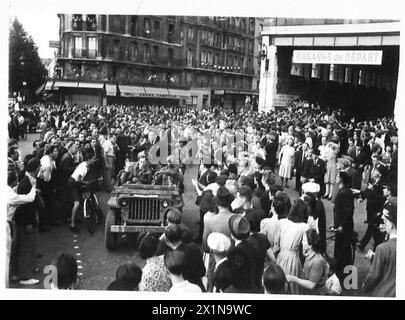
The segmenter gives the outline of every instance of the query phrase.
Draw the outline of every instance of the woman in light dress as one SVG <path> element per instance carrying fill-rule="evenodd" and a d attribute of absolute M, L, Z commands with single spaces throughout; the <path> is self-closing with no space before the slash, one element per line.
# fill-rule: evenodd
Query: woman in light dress
<path fill-rule="evenodd" d="M 326 186 L 324 198 L 331 200 L 332 198 L 335 183 L 337 174 L 337 155 L 339 151 L 339 147 L 336 143 L 330 142 L 326 145 L 325 155 L 326 161 L 326 171 L 324 180 L 325 182 L 325 188 Z"/>
<path fill-rule="evenodd" d="M 279 156 L 279 175 L 281 179 L 281 184 L 285 186 L 286 187 L 288 187 L 288 180 L 292 178 L 293 165 L 294 161 L 295 152 L 294 145 L 294 140 L 291 138 L 289 138 L 286 145 L 282 147 Z"/>
<path fill-rule="evenodd" d="M 299 278 L 303 276 L 303 271 L 299 253 L 301 249 L 304 235 L 309 228 L 307 223 L 308 208 L 304 200 L 298 199 L 294 204 L 291 209 L 287 219 L 280 220 L 278 226 L 275 237 L 273 250 L 277 257 L 276 262 L 283 270 L 286 274 L 293 275 Z M 299 286 L 294 283 L 289 283 L 289 293 L 294 294 L 300 294 L 301 290 Z"/>

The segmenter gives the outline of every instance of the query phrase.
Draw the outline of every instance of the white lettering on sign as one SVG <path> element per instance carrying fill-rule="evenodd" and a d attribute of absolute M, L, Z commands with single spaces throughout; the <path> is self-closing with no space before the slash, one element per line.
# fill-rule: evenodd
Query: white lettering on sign
<path fill-rule="evenodd" d="M 301 97 L 297 95 L 279 94 L 274 95 L 273 104 L 274 106 L 283 107 L 288 107 L 291 103 L 291 102 L 300 98 Z"/>
<path fill-rule="evenodd" d="M 352 65 L 350 64 L 359 65 L 382 65 L 382 50 L 354 50 L 350 51 L 342 50 L 294 50 L 293 55 L 293 63 L 323 64 L 341 64 Z"/>

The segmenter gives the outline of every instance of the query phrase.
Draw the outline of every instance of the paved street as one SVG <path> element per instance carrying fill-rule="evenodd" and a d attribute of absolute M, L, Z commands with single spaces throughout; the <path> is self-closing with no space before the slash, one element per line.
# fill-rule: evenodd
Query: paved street
<path fill-rule="evenodd" d="M 91 236 L 83 226 L 79 235 L 73 235 L 69 230 L 67 225 L 62 225 L 58 227 L 54 227 L 49 233 L 40 233 L 38 251 L 42 256 L 39 260 L 39 270 L 38 277 L 42 279 L 45 275 L 41 272 L 55 257 L 61 253 L 70 253 L 76 256 L 79 262 L 80 270 L 80 275 L 83 280 L 84 288 L 90 290 L 103 290 L 114 280 L 117 267 L 123 263 L 133 261 L 142 267 L 145 262 L 140 258 L 136 248 L 136 239 L 129 237 L 121 240 L 118 249 L 114 252 L 108 252 L 104 245 L 103 224 L 101 222 L 95 233 Z M 197 172 L 196 167 L 188 167 L 185 176 L 185 193 L 183 194 L 185 206 L 183 210 L 184 216 L 184 222 L 192 228 L 197 234 L 198 208 L 194 205 L 195 199 L 194 190 L 191 183 L 191 179 L 196 177 Z M 360 204 L 356 202 L 355 219 L 355 230 L 359 233 L 360 237 L 364 234 L 366 226 L 363 222 L 366 216 L 365 207 L 365 203 Z M 359 284 L 361 284 L 370 264 L 363 258 L 364 254 L 357 252 L 355 264 L 358 268 Z M 20 149 L 24 155 L 32 151 L 32 142 L 38 136 L 35 134 L 30 134 L 27 140 L 20 142 Z M 329 201 L 324 201 L 327 214 L 327 225 L 330 225 L 332 221 L 332 203 Z M 108 194 L 100 193 L 99 197 L 103 210 L 104 215 L 106 212 L 106 203 L 108 199 Z M 331 239 L 328 243 L 328 255 L 333 257 L 333 247 L 334 243 Z M 293 198 L 297 198 L 297 193 L 291 188 L 285 191 Z M 359 294 L 355 289 L 344 293 L 348 295 L 354 295 Z M 43 288 L 42 281 L 40 284 L 34 288 Z"/>

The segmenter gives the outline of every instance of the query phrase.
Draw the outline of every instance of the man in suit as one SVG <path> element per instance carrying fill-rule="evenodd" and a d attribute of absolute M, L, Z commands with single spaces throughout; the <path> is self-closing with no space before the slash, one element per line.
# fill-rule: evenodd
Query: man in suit
<path fill-rule="evenodd" d="M 312 154 L 313 150 L 312 148 L 308 148 L 306 152 L 304 154 L 304 159 L 302 164 L 301 179 L 300 177 L 301 183 L 301 189 L 303 184 L 309 180 L 310 176 L 310 172 L 312 165 L 313 160 L 312 159 Z"/>
<path fill-rule="evenodd" d="M 385 171 L 385 167 L 381 165 L 374 169 L 373 172 L 372 181 L 365 190 L 360 192 L 361 201 L 366 198 L 367 202 L 366 208 L 367 214 L 367 221 L 368 227 L 365 234 L 359 243 L 358 247 L 362 252 L 366 246 L 372 237 L 374 241 L 374 250 L 383 240 L 383 236 L 379 230 L 379 226 L 381 222 L 380 214 L 382 211 L 385 201 L 383 189 L 383 185 L 381 180 L 382 176 Z"/>
<path fill-rule="evenodd" d="M 294 163 L 294 173 L 295 171 L 296 182 L 295 186 L 298 193 L 301 194 L 301 189 L 302 183 L 301 178 L 304 167 L 304 161 L 307 157 L 305 155 L 308 149 L 308 145 L 307 143 L 303 143 L 298 149 L 295 154 Z"/>
<path fill-rule="evenodd" d="M 336 232 L 334 255 L 335 265 L 335 272 L 342 284 L 344 277 L 344 268 L 348 265 L 352 265 L 352 253 L 351 242 L 353 234 L 354 226 L 353 216 L 354 212 L 354 199 L 352 191 L 350 188 L 351 178 L 346 172 L 339 172 L 337 179 L 339 186 L 339 190 L 336 196 L 333 212 L 333 216 L 334 220 L 333 227 Z"/>
<path fill-rule="evenodd" d="M 202 278 L 206 272 L 203 259 L 202 254 L 197 244 L 193 243 L 184 243 L 182 240 L 183 233 L 179 225 L 173 224 L 167 226 L 165 232 L 165 236 L 169 251 L 172 250 L 177 250 L 183 252 L 185 255 L 185 267 L 183 276 L 185 280 L 200 287 L 203 292 L 206 291 L 204 286 L 202 282 Z"/>
<path fill-rule="evenodd" d="M 396 297 L 396 263 L 397 247 L 396 243 L 397 233 L 397 206 L 395 202 L 393 203 L 389 203 L 384 206 L 382 219 L 386 231 L 388 235 L 388 240 L 377 247 L 370 270 L 362 286 L 365 293 L 371 293 L 371 296 L 376 297 Z"/>
<path fill-rule="evenodd" d="M 354 141 L 352 137 L 349 137 L 348 140 L 348 146 L 346 154 L 351 157 L 352 157 L 355 152 L 355 148 Z"/>
<path fill-rule="evenodd" d="M 309 175 L 310 180 L 320 185 L 320 190 L 321 194 L 323 194 L 325 190 L 324 189 L 325 187 L 324 182 L 324 178 L 326 171 L 326 164 L 324 160 L 320 159 L 320 152 L 318 149 L 314 149 L 312 153 L 312 163 L 310 168 Z"/>
<path fill-rule="evenodd" d="M 356 144 L 355 149 L 350 156 L 353 158 L 352 166 L 356 171 L 357 173 L 353 182 L 352 183 L 353 188 L 356 189 L 361 189 L 362 179 L 364 168 L 366 165 L 368 161 L 367 154 L 364 150 L 362 143 L 359 140 Z"/>
<path fill-rule="evenodd" d="M 57 169 L 57 184 L 58 184 L 60 200 L 62 205 L 63 217 L 67 219 L 71 214 L 71 208 L 73 204 L 73 200 L 69 198 L 69 194 L 67 187 L 67 181 L 71 174 L 74 172 L 75 168 L 74 159 L 76 154 L 78 150 L 78 145 L 71 141 L 66 144 L 65 148 L 69 151 L 62 156 L 59 167 Z"/>
<path fill-rule="evenodd" d="M 90 142 L 90 147 L 92 147 L 88 150 L 94 155 L 95 159 L 94 165 L 90 168 L 89 169 L 88 174 L 87 172 L 86 180 L 96 180 L 100 178 L 102 174 L 102 152 L 101 147 L 96 138 L 92 138 Z"/>
<path fill-rule="evenodd" d="M 278 147 L 278 146 L 276 142 L 276 137 L 273 133 L 268 135 L 269 139 L 266 143 L 265 146 L 266 157 L 265 161 L 265 165 L 269 167 L 270 169 L 274 171 L 275 166 L 277 162 L 276 155 Z"/>

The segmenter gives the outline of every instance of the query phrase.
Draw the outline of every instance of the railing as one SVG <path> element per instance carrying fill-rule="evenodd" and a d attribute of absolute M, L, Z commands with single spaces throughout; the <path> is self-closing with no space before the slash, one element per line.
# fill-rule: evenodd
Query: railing
<path fill-rule="evenodd" d="M 72 23 L 72 30 L 75 31 L 97 31 L 97 23 L 92 21 L 88 21 L 76 20 L 78 21 L 73 20 Z"/>
<path fill-rule="evenodd" d="M 82 58 L 95 59 L 98 55 L 98 54 L 97 50 L 89 49 L 72 49 L 72 56 L 75 58 Z"/>
<path fill-rule="evenodd" d="M 185 67 L 198 68 L 212 70 L 223 72 L 228 72 L 246 74 L 254 74 L 254 69 L 251 67 L 228 66 L 224 65 L 211 63 L 202 61 L 198 61 L 194 59 L 191 62 L 186 60 L 183 61 Z"/>

